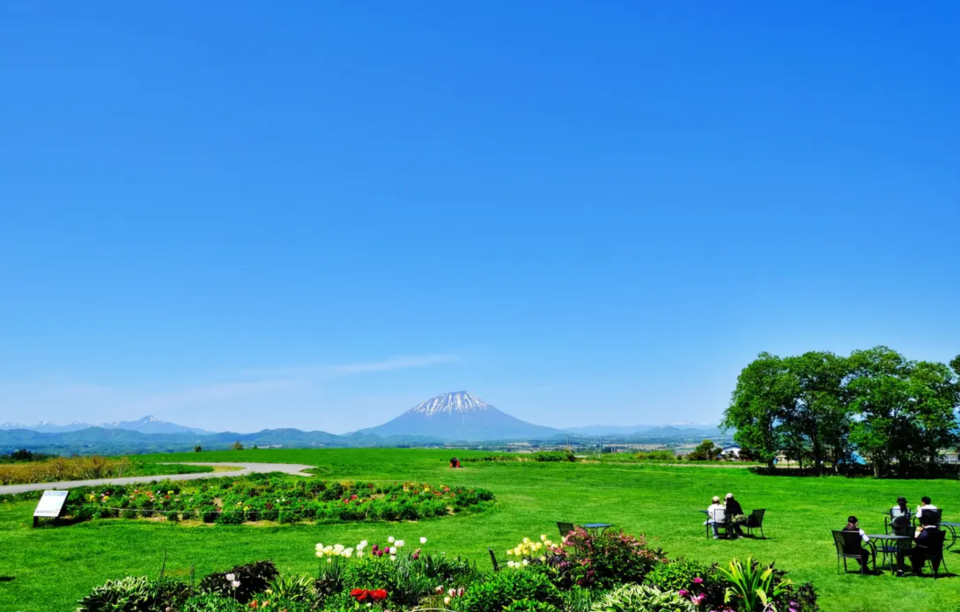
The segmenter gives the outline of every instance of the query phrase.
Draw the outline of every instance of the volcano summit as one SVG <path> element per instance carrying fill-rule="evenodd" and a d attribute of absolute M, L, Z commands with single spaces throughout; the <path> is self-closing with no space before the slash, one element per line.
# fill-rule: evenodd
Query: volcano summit
<path fill-rule="evenodd" d="M 547 438 L 560 433 L 558 430 L 525 422 L 503 412 L 466 391 L 461 391 L 442 394 L 420 404 L 382 425 L 357 432 L 382 436 L 416 435 L 449 440 L 468 441 Z"/>

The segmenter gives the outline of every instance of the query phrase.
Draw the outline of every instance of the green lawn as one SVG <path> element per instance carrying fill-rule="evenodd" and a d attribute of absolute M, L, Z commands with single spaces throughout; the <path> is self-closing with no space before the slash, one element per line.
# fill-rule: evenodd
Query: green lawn
<path fill-rule="evenodd" d="M 883 576 L 837 575 L 830 529 L 842 527 L 848 514 L 857 514 L 867 532 L 883 531 L 883 512 L 902 494 L 912 503 L 929 494 L 950 519 L 960 515 L 960 486 L 954 481 L 882 481 L 867 479 L 764 477 L 739 469 L 622 464 L 516 463 L 465 463 L 462 470 L 449 470 L 447 460 L 451 455 L 468 456 L 467 452 L 390 449 L 341 450 L 255 450 L 150 456 L 150 460 L 291 462 L 318 465 L 321 477 L 331 480 L 408 480 L 437 484 L 481 486 L 492 490 L 498 498 L 498 508 L 481 514 L 429 520 L 420 523 L 271 526 L 193 526 L 117 519 L 53 528 L 29 529 L 33 503 L 0 503 L 0 611 L 53 612 L 72 610 L 76 600 L 102 581 L 131 574 L 157 575 L 166 551 L 168 572 L 186 576 L 194 565 L 198 576 L 242 562 L 271 558 L 284 571 L 311 572 L 317 569 L 313 549 L 317 542 L 352 545 L 364 538 L 374 542 L 392 534 L 413 543 L 420 536 L 429 537 L 428 547 L 470 557 L 488 567 L 487 546 L 502 552 L 525 536 L 557 535 L 555 521 L 610 522 L 632 533 L 643 533 L 670 555 L 720 562 L 751 555 L 790 571 L 793 580 L 813 582 L 821 594 L 822 608 L 828 612 L 863 610 L 874 612 L 960 611 L 960 576 L 939 579 Z M 735 492 L 746 509 L 766 507 L 768 540 L 715 541 L 705 538 L 699 509 L 707 507 L 710 496 Z M 960 571 L 960 550 L 946 556 L 952 570 Z"/>

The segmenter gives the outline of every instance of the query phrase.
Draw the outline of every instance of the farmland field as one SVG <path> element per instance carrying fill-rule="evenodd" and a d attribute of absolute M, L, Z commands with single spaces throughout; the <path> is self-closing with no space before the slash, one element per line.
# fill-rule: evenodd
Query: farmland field
<path fill-rule="evenodd" d="M 487 547 L 504 552 L 525 536 L 557 535 L 556 521 L 613 523 L 631 533 L 642 533 L 671 555 L 724 564 L 731 558 L 752 556 L 786 570 L 795 582 L 811 581 L 821 593 L 821 607 L 828 612 L 863 610 L 882 612 L 954 611 L 960 609 L 960 576 L 934 579 L 910 577 L 838 575 L 830 530 L 843 527 L 848 514 L 857 514 L 868 533 L 883 532 L 883 512 L 902 494 L 912 503 L 929 494 L 950 520 L 960 515 L 960 486 L 954 481 L 910 481 L 753 475 L 749 470 L 606 463 L 464 463 L 464 470 L 450 470 L 446 461 L 455 454 L 461 458 L 484 453 L 395 449 L 352 449 L 344 450 L 257 450 L 202 453 L 202 461 L 296 462 L 318 466 L 318 479 L 354 481 L 414 481 L 438 485 L 482 487 L 495 493 L 496 507 L 483 512 L 413 522 L 271 525 L 192 525 L 142 520 L 101 520 L 36 530 L 29 528 L 34 502 L 0 502 L 0 611 L 66 612 L 97 583 L 128 575 L 157 575 L 166 556 L 167 573 L 187 577 L 192 566 L 198 575 L 259 559 L 273 559 L 283 572 L 316 572 L 315 543 L 353 543 L 365 538 L 372 541 L 391 535 L 413 541 L 425 535 L 432 549 L 469 557 L 488 567 Z M 700 510 L 708 505 L 711 496 L 734 492 L 746 508 L 767 508 L 765 530 L 769 539 L 714 540 L 705 538 Z M 197 461 L 194 453 L 140 457 L 146 461 Z M 960 549 L 945 555 L 951 571 L 960 567 Z"/>

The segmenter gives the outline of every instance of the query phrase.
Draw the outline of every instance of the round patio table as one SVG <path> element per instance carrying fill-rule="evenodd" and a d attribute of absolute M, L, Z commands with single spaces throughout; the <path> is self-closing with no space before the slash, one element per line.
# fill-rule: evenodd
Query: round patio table
<path fill-rule="evenodd" d="M 870 539 L 868 543 L 871 547 L 873 551 L 874 564 L 874 568 L 876 571 L 876 554 L 877 552 L 876 541 L 887 541 L 894 542 L 902 540 L 908 540 L 912 541 L 912 536 L 904 536 L 888 534 L 866 534 L 869 539 Z M 890 555 L 895 555 L 895 552 L 891 552 L 885 548 L 880 550 L 886 559 Z M 892 572 L 893 570 L 892 559 L 888 564 Z"/>
<path fill-rule="evenodd" d="M 598 535 L 602 535 L 605 531 L 607 529 L 614 526 L 613 524 L 601 523 L 587 523 L 582 525 L 584 529 L 590 532 L 595 536 Z"/>
<path fill-rule="evenodd" d="M 950 544 L 945 546 L 945 549 L 949 549 L 955 545 L 957 541 L 957 528 L 960 527 L 960 522 L 955 522 L 941 521 L 940 526 L 947 528 L 950 534 L 952 539 Z"/>

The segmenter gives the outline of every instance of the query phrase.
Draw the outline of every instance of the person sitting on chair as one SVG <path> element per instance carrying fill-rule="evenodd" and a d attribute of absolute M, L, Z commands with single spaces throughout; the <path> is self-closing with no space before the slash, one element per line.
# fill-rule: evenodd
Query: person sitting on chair
<path fill-rule="evenodd" d="M 746 517 L 741 506 L 732 493 L 728 493 L 725 497 L 725 507 L 726 515 L 729 519 L 737 537 L 743 537 L 742 524 L 746 523 Z"/>
<path fill-rule="evenodd" d="M 725 506 L 720 503 L 720 499 L 717 495 L 712 498 L 712 504 L 707 508 L 708 520 L 705 522 L 712 527 L 714 539 L 719 539 L 718 524 L 722 525 L 724 521 L 721 517 L 725 517 Z M 718 522 L 718 517 L 721 520 Z"/>
<path fill-rule="evenodd" d="M 897 500 L 897 504 L 891 510 L 891 516 L 894 520 L 899 517 L 911 517 L 906 498 L 900 495 Z"/>
<path fill-rule="evenodd" d="M 938 534 L 939 529 L 936 523 L 936 517 L 934 513 L 921 513 L 919 518 L 920 522 L 920 527 L 915 539 L 916 546 L 913 550 L 912 557 L 912 564 L 915 573 L 922 574 L 923 567 L 927 557 L 927 547 L 934 534 Z M 935 572 L 939 570 L 940 560 L 935 558 L 933 561 Z M 929 498 L 922 498 L 928 502 Z"/>
<path fill-rule="evenodd" d="M 892 510 L 894 517 L 891 523 L 894 535 L 910 537 L 912 534 L 909 511 L 906 507 L 906 501 L 902 496 L 898 500 L 899 508 L 895 506 Z M 906 569 L 905 558 L 913 554 L 910 540 L 895 540 L 897 568 L 896 575 L 902 577 Z M 899 509 L 903 513 L 898 513 Z"/>
<path fill-rule="evenodd" d="M 857 532 L 861 539 L 865 544 L 871 540 L 859 526 L 857 517 L 849 515 L 847 524 L 842 531 L 851 532 Z M 868 560 L 870 557 L 870 551 L 860 546 L 860 557 L 859 561 L 861 565 L 861 571 L 865 573 L 868 568 Z"/>
<path fill-rule="evenodd" d="M 932 504 L 930 497 L 926 496 L 921 498 L 921 505 L 917 506 L 916 512 L 914 516 L 919 519 L 921 516 L 924 510 L 937 510 L 938 508 Z"/>

